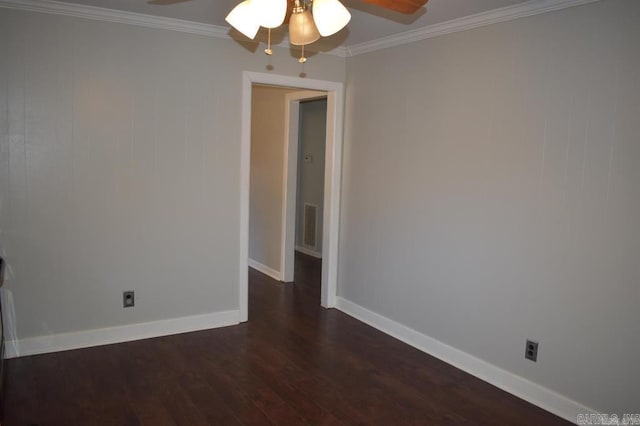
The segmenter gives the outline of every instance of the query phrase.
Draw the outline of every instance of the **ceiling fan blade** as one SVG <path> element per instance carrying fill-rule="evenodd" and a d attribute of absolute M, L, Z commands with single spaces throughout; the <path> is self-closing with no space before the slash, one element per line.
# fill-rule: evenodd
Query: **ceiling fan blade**
<path fill-rule="evenodd" d="M 373 4 L 383 8 L 398 12 L 405 14 L 412 14 L 425 5 L 429 0 L 362 0 L 363 2 Z"/>
<path fill-rule="evenodd" d="M 192 1 L 190 0 L 148 0 L 147 2 L 148 4 L 157 5 L 168 5 L 180 3 L 188 1 Z"/>

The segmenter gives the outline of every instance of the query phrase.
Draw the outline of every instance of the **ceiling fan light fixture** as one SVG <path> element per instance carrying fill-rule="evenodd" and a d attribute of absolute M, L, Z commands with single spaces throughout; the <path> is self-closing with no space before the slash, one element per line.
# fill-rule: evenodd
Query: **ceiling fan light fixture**
<path fill-rule="evenodd" d="M 351 14 L 343 4 L 337 0 L 313 0 L 313 14 L 314 20 L 320 35 L 326 37 L 335 34 L 347 25 L 351 18 Z"/>
<path fill-rule="evenodd" d="M 254 10 L 254 14 L 258 16 L 259 24 L 260 25 L 266 28 L 277 28 L 283 24 L 287 10 L 287 0 L 251 0 Z"/>
<path fill-rule="evenodd" d="M 225 20 L 235 29 L 250 39 L 254 39 L 260 26 L 256 12 L 253 6 L 253 0 L 245 0 L 239 4 L 226 16 Z"/>
<path fill-rule="evenodd" d="M 291 15 L 289 23 L 289 33 L 290 43 L 293 45 L 305 45 L 310 44 L 316 41 L 321 37 L 316 26 L 311 12 L 307 10 L 296 0 L 296 4 Z"/>

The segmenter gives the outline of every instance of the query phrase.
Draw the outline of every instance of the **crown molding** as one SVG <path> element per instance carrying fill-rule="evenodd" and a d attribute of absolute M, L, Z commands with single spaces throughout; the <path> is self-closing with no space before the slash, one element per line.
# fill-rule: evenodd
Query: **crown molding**
<path fill-rule="evenodd" d="M 222 39 L 233 40 L 229 33 L 230 28 L 226 27 L 183 20 L 104 8 L 86 5 L 74 4 L 51 0 L 0 0 L 0 8 L 7 8 L 35 12 L 54 14 L 86 19 L 161 29 Z M 349 56 L 347 48 L 341 46 L 328 51 L 319 53 L 345 57 Z M 286 37 L 277 47 L 288 47 L 288 38 Z"/>
<path fill-rule="evenodd" d="M 353 45 L 347 47 L 347 56 L 355 56 L 383 49 L 456 32 L 468 30 L 497 23 L 572 7 L 595 2 L 601 0 L 531 0 L 526 2 L 493 10 L 416 29 L 366 42 Z"/>
<path fill-rule="evenodd" d="M 199 23 L 177 19 L 162 17 L 85 5 L 67 3 L 50 0 L 0 0 L 0 7 L 29 11 L 61 15 L 115 23 L 126 24 L 173 31 L 219 38 L 230 38 L 228 33 L 229 29 L 225 27 Z"/>
<path fill-rule="evenodd" d="M 345 58 L 443 35 L 548 12 L 595 2 L 601 0 L 531 0 L 526 2 L 452 20 L 349 46 L 339 46 L 331 50 L 317 53 L 332 55 Z M 227 27 L 189 21 L 110 9 L 51 0 L 0 0 L 0 7 L 36 12 L 55 14 L 94 20 L 168 30 L 216 38 L 232 40 Z M 278 47 L 288 47 L 288 39 L 286 36 Z"/>
<path fill-rule="evenodd" d="M 351 56 L 348 47 L 344 46 L 338 46 L 329 51 L 319 52 L 322 54 L 327 54 L 336 56 L 344 58 Z"/>

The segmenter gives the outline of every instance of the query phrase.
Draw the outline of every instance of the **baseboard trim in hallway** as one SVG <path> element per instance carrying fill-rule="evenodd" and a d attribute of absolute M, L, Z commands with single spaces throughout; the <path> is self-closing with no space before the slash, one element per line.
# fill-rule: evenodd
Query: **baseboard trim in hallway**
<path fill-rule="evenodd" d="M 596 411 L 568 398 L 519 376 L 504 370 L 491 364 L 430 337 L 341 297 L 337 297 L 336 308 L 341 311 L 397 339 L 472 375 L 568 421 L 576 423 L 578 414 L 598 414 Z"/>
<path fill-rule="evenodd" d="M 302 246 L 296 246 L 294 250 L 313 257 L 318 259 L 322 259 L 322 253 L 313 250 Z"/>
<path fill-rule="evenodd" d="M 248 259 L 248 266 L 274 279 L 278 281 L 282 281 L 282 276 L 281 272 L 267 266 L 263 264 L 252 259 Z"/>

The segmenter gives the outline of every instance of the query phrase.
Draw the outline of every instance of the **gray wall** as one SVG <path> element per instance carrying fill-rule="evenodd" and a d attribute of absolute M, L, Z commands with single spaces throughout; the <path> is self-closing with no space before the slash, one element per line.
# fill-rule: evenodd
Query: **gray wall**
<path fill-rule="evenodd" d="M 322 254 L 322 235 L 323 229 L 322 224 L 324 189 L 325 152 L 326 138 L 327 99 L 300 102 L 298 179 L 296 206 L 296 246 L 306 248 L 318 254 Z M 317 206 L 317 230 L 316 247 L 308 247 L 303 242 L 304 210 L 304 203 L 309 203 Z M 304 162 L 305 155 L 311 155 L 312 162 Z"/>
<path fill-rule="evenodd" d="M 154 29 L 0 8 L 0 250 L 9 267 L 3 292 L 15 303 L 15 318 L 10 319 L 19 339 L 238 309 L 239 208 L 241 85 L 243 70 L 266 72 L 266 56 L 246 49 L 232 41 Z M 344 82 L 345 60 L 334 56 L 313 56 L 307 66 L 308 77 Z M 274 73 L 298 76 L 301 68 L 286 48 L 277 50 L 271 60 Z M 122 290 L 136 290 L 136 308 L 122 310 Z"/>
<path fill-rule="evenodd" d="M 348 59 L 346 135 L 339 274 L 339 296 L 602 412 L 637 412 L 640 405 L 640 338 L 640 102 L 640 2 L 633 0 L 608 0 L 435 38 Z M 536 364 L 524 359 L 525 338 L 540 340 L 539 360 Z"/>

